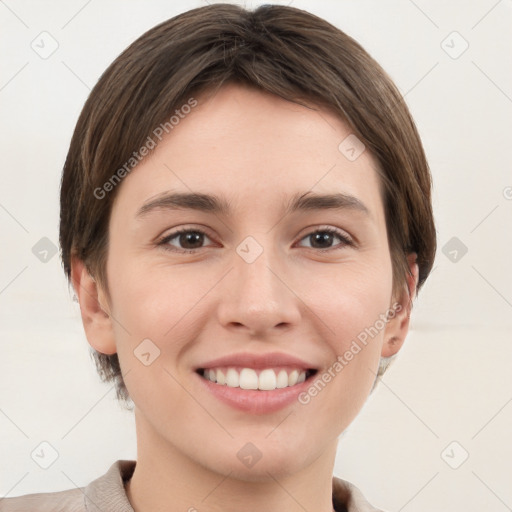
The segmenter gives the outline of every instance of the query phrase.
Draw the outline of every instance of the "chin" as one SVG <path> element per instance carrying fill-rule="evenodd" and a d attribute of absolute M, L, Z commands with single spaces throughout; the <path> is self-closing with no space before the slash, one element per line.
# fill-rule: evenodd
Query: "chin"
<path fill-rule="evenodd" d="M 316 458 L 302 447 L 295 447 L 288 443 L 284 444 L 280 442 L 277 444 L 262 440 L 235 442 L 237 449 L 226 451 L 223 456 L 219 455 L 215 461 L 211 460 L 212 465 L 208 464 L 209 469 L 237 480 L 251 482 L 267 482 L 275 479 L 279 480 L 296 473 L 309 464 Z M 250 439 L 249 435 L 244 439 Z"/>

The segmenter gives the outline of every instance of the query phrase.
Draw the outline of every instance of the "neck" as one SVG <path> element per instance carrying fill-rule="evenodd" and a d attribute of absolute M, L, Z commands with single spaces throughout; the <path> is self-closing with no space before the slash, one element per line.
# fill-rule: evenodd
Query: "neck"
<path fill-rule="evenodd" d="M 330 449 L 321 455 L 310 464 L 296 472 L 291 473 L 288 468 L 272 467 L 270 471 L 262 471 L 261 466 L 258 474 L 244 475 L 228 470 L 223 474 L 192 460 L 174 446 L 164 442 L 155 432 L 148 429 L 142 418 L 137 418 L 137 463 L 131 479 L 126 485 L 127 496 L 135 512 L 239 512 L 258 510 L 269 512 L 305 512 L 332 512 L 332 479 L 337 440 L 330 445 Z"/>

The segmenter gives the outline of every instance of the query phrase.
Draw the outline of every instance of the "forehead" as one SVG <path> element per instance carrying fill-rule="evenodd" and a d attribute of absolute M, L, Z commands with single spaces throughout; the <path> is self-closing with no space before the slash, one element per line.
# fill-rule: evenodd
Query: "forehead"
<path fill-rule="evenodd" d="M 135 213 L 143 202 L 164 192 L 202 192 L 224 197 L 239 210 L 250 209 L 274 199 L 273 204 L 286 202 L 289 197 L 309 191 L 319 193 L 343 192 L 357 197 L 372 209 L 382 208 L 376 162 L 369 151 L 363 151 L 357 159 L 347 158 L 345 140 L 352 141 L 354 136 L 348 126 L 334 113 L 319 107 L 310 108 L 287 101 L 277 96 L 241 85 L 227 84 L 214 93 L 208 92 L 196 97 L 198 104 L 175 124 L 169 134 L 163 137 L 152 154 L 142 160 L 124 180 L 116 198 L 118 205 Z"/>

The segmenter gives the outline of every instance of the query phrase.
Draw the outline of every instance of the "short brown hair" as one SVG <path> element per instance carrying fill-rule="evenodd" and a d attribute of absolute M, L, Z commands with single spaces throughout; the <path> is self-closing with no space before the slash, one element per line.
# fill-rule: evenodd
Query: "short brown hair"
<path fill-rule="evenodd" d="M 263 5 L 252 11 L 232 4 L 215 4 L 187 11 L 150 29 L 121 53 L 102 75 L 88 97 L 77 123 L 63 170 L 61 190 L 60 242 L 64 269 L 69 282 L 71 278 L 71 256 L 77 255 L 109 296 L 106 272 L 108 245 L 108 223 L 117 187 L 99 200 L 96 193 L 132 156 L 134 151 L 143 146 L 149 135 L 194 94 L 216 89 L 229 82 L 247 85 L 297 103 L 308 102 L 336 113 L 365 145 L 379 163 L 388 237 L 393 270 L 393 293 L 403 289 L 409 268 L 405 255 L 416 251 L 419 270 L 418 290 L 431 272 L 436 248 L 436 236 L 431 203 L 431 176 L 419 135 L 403 98 L 385 71 L 356 41 L 328 22 L 303 10 L 287 6 Z M 115 382 L 118 398 L 129 399 L 116 354 L 108 355 L 94 351 L 93 355 L 102 380 Z"/>

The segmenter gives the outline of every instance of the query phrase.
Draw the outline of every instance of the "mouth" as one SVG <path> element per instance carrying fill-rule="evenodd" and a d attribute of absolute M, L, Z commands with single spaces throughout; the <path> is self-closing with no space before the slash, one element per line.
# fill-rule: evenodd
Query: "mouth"
<path fill-rule="evenodd" d="M 253 368 L 233 366 L 223 366 L 225 367 L 203 368 L 199 368 L 195 371 L 199 376 L 208 381 L 219 386 L 224 386 L 228 388 L 236 388 L 244 390 L 271 391 L 287 388 L 291 388 L 299 385 L 311 378 L 317 373 L 317 369 L 306 369 L 298 367 L 289 367 Z"/>

